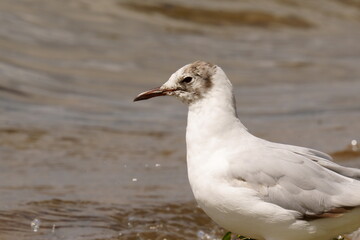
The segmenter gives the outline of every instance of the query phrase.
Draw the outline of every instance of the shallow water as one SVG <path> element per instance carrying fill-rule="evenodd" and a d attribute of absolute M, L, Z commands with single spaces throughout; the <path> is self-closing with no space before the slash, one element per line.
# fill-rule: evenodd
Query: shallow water
<path fill-rule="evenodd" d="M 185 145 L 186 107 L 172 98 L 162 98 L 136 103 L 131 100 L 141 91 L 160 85 L 180 66 L 198 59 L 212 61 L 223 67 L 234 84 L 239 114 L 243 122 L 255 135 L 271 140 L 315 148 L 331 154 L 344 165 L 360 167 L 360 153 L 350 144 L 355 140 L 360 141 L 360 53 L 359 40 L 360 13 L 355 1 L 298 1 L 294 0 L 252 1 L 175 1 L 168 5 L 153 0 L 142 6 L 140 0 L 135 7 L 129 8 L 129 2 L 111 0 L 97 1 L 75 0 L 54 1 L 36 0 L 2 0 L 0 4 L 0 142 L 0 238 L 13 239 L 217 239 L 224 232 L 208 219 L 195 204 L 186 176 Z M 195 18 L 199 11 L 222 19 L 220 25 L 214 24 L 211 17 Z M 307 27 L 294 26 L 293 16 L 307 23 Z M 40 223 L 38 231 L 34 232 L 30 223 L 37 219 Z M 184 18 L 184 9 L 192 16 Z M 234 11 L 242 16 L 234 19 Z M 170 8 L 172 12 L 163 11 Z"/>

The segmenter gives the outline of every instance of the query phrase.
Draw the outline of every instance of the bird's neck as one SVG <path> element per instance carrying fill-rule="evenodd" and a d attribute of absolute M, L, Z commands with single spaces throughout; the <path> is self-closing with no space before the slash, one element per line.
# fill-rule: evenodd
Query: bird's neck
<path fill-rule="evenodd" d="M 187 156 L 187 164 L 189 181 L 196 196 L 196 188 L 197 179 L 207 172 L 207 166 L 213 164 L 214 158 L 220 161 L 223 159 L 216 157 L 217 154 L 225 149 L 233 148 L 235 144 L 241 144 L 241 139 L 249 134 L 244 126 L 237 117 L 235 103 L 231 93 L 229 98 L 212 98 L 204 99 L 192 104 L 189 106 L 188 119 L 186 134 Z"/>
<path fill-rule="evenodd" d="M 187 143 L 192 145 L 205 144 L 206 141 L 216 138 L 224 138 L 233 131 L 237 130 L 240 132 L 247 132 L 247 130 L 237 117 L 235 101 L 231 89 L 230 92 L 218 93 L 220 92 L 215 92 L 215 94 L 210 94 L 206 97 L 194 103 L 189 106 L 187 129 Z M 216 95 L 222 96 L 220 98 Z"/>

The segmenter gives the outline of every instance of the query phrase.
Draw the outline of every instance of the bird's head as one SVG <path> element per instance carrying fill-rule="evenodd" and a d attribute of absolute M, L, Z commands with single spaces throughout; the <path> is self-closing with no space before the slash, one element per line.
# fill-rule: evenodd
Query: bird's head
<path fill-rule="evenodd" d="M 145 100 L 153 97 L 162 96 L 166 95 L 175 96 L 185 103 L 189 105 L 201 99 L 209 93 L 213 89 L 214 85 L 219 84 L 215 80 L 215 76 L 220 74 L 222 76 L 223 74 L 226 81 L 227 85 L 230 84 L 221 68 L 217 66 L 207 62 L 201 61 L 196 61 L 196 62 L 186 65 L 175 72 L 171 76 L 168 81 L 159 87 L 139 94 L 134 100 L 135 101 Z"/>

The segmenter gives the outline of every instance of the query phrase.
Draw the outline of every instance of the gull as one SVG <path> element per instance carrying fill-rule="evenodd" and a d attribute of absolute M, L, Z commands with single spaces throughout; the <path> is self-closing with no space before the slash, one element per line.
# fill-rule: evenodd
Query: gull
<path fill-rule="evenodd" d="M 327 240 L 339 235 L 353 232 L 360 227 L 360 169 L 344 167 L 333 162 L 329 155 L 313 149 L 271 142 L 252 135 L 238 118 L 232 84 L 224 72 L 219 66 L 203 61 L 196 61 L 179 69 L 160 87 L 139 94 L 133 101 L 138 101 L 164 95 L 175 96 L 189 106 L 186 133 L 187 165 L 189 182 L 197 203 L 212 220 L 224 228 L 234 233 L 261 240 Z"/>

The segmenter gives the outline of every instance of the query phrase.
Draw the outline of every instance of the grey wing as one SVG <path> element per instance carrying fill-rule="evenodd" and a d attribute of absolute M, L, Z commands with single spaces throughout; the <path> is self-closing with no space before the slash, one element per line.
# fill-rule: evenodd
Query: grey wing
<path fill-rule="evenodd" d="M 275 147 L 270 143 L 262 146 L 258 149 L 249 150 L 249 152 L 242 152 L 243 156 L 248 156 L 248 158 L 243 158 L 239 161 L 234 158 L 230 163 L 231 174 L 245 185 L 256 190 L 260 198 L 269 203 L 273 203 L 286 209 L 297 211 L 304 218 L 313 218 L 329 216 L 330 214 L 351 208 L 360 206 L 360 181 L 339 174 L 322 166 L 304 154 L 300 154 L 284 147 Z"/>
<path fill-rule="evenodd" d="M 331 156 L 322 152 L 312 149 L 301 147 L 283 144 L 275 143 L 270 143 L 269 146 L 275 148 L 279 148 L 288 149 L 288 150 L 300 155 L 304 156 L 313 161 L 326 168 L 342 175 L 345 176 L 359 180 L 360 180 L 360 169 L 345 167 L 333 162 L 332 160 L 333 160 Z"/>

